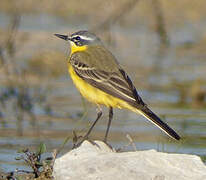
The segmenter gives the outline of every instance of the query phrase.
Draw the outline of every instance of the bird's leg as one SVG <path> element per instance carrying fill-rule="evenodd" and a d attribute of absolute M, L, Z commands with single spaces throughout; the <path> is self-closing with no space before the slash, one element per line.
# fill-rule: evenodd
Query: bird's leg
<path fill-rule="evenodd" d="M 111 106 L 109 109 L 109 119 L 106 132 L 104 139 L 105 144 L 107 141 L 108 134 L 111 123 L 113 116 L 113 109 Z"/>
<path fill-rule="evenodd" d="M 102 115 L 102 110 L 98 105 L 97 112 L 97 118 L 96 119 L 86 134 L 83 139 L 84 139 L 84 140 L 88 138 L 88 137 L 95 125 Z"/>
<path fill-rule="evenodd" d="M 88 137 L 95 125 L 102 115 L 102 110 L 98 105 L 97 112 L 97 116 L 96 120 L 95 120 L 90 128 L 81 141 L 76 145 L 73 147 L 79 147 L 77 146 L 81 145 L 82 142 L 88 138 Z"/>

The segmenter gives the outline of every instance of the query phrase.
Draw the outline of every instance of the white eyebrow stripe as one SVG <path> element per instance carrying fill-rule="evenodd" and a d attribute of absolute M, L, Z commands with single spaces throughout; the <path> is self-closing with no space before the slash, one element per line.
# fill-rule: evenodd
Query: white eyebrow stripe
<path fill-rule="evenodd" d="M 78 35 L 81 39 L 86 40 L 94 40 L 94 38 L 84 36 Z"/>

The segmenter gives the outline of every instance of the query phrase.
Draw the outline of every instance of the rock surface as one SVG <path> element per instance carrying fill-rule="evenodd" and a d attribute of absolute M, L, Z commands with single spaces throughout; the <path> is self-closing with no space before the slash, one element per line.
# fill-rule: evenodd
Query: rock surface
<path fill-rule="evenodd" d="M 56 180 L 192 180 L 201 180 L 206 179 L 206 167 L 199 157 L 194 155 L 180 154 L 171 154 L 159 152 L 152 150 L 131 152 L 127 152 L 117 153 L 101 141 L 95 141 L 96 145 L 92 144 L 86 140 L 79 148 L 72 150 L 55 161 L 53 174 Z"/>

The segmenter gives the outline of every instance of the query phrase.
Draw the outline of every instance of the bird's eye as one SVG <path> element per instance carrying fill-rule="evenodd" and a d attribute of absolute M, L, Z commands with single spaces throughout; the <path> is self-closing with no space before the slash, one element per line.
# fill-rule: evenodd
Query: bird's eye
<path fill-rule="evenodd" d="M 76 40 L 80 40 L 81 39 L 78 35 L 76 38 Z"/>

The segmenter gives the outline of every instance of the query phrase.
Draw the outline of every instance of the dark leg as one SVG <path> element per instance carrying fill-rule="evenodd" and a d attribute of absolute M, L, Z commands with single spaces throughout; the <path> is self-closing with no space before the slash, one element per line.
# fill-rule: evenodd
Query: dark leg
<path fill-rule="evenodd" d="M 84 140 L 88 138 L 88 137 L 95 125 L 102 115 L 102 110 L 99 108 L 98 107 L 97 118 L 96 119 L 86 134 L 83 139 L 84 139 Z"/>
<path fill-rule="evenodd" d="M 105 144 L 107 141 L 107 139 L 109 130 L 113 116 L 113 109 L 111 106 L 109 109 L 109 119 L 107 128 L 104 140 Z"/>
<path fill-rule="evenodd" d="M 81 145 L 82 142 L 88 138 L 88 137 L 95 125 L 102 115 L 102 109 L 101 111 L 100 107 L 98 107 L 97 118 L 96 119 L 88 131 L 80 142 L 76 145 L 73 146 L 75 147 L 79 147 L 77 146 Z"/>

